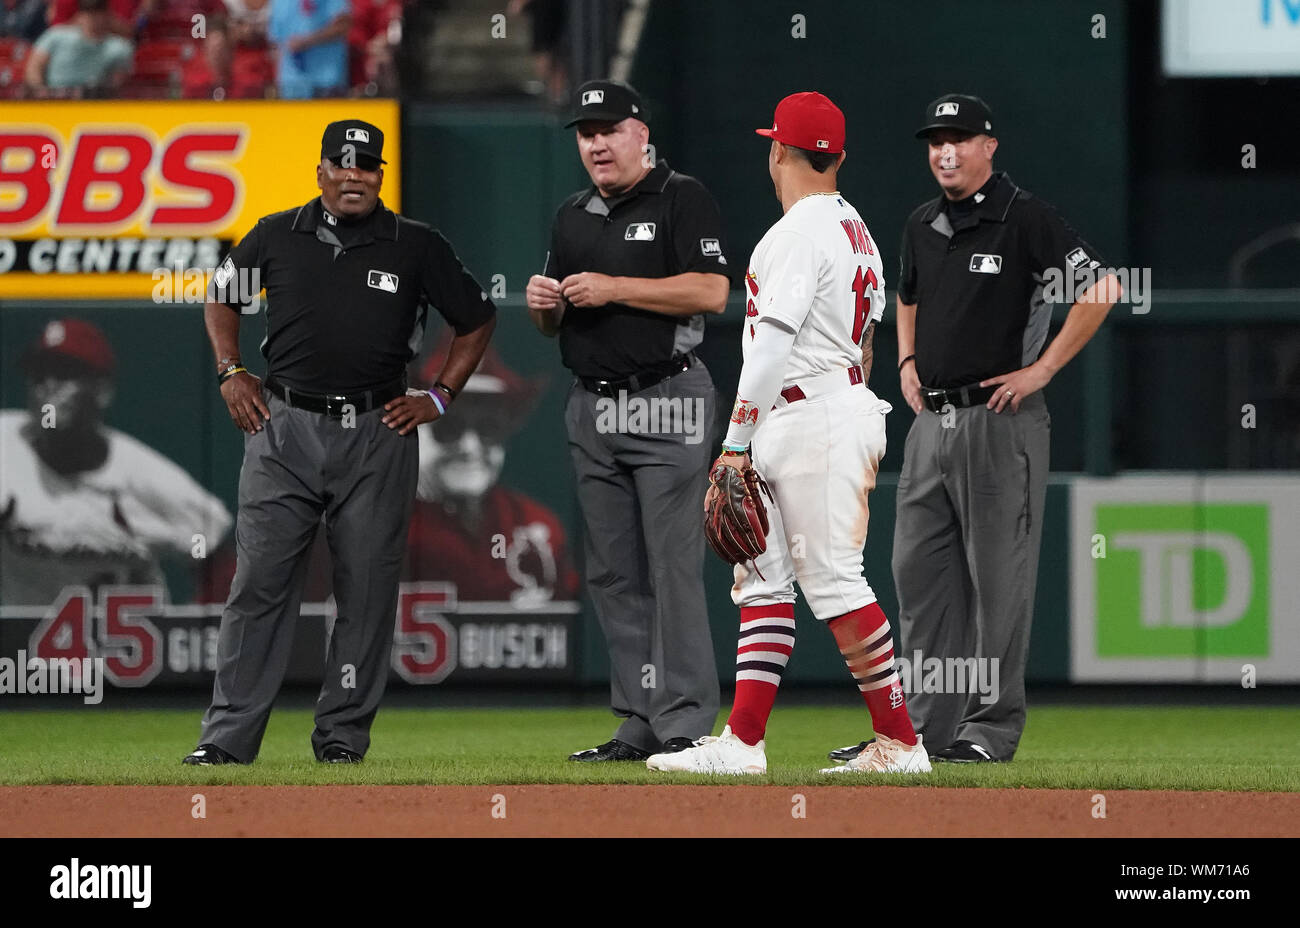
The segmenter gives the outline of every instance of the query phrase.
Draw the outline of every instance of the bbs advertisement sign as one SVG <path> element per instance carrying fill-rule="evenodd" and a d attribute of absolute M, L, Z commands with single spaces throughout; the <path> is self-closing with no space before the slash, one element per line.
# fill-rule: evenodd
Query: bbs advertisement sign
<path fill-rule="evenodd" d="M 198 295 L 222 254 L 264 215 L 302 204 L 317 194 L 310 167 L 319 161 L 321 132 L 328 122 L 342 118 L 362 118 L 385 132 L 387 161 L 382 197 L 390 208 L 401 209 L 399 108 L 394 100 L 305 102 L 7 102 L 0 132 L 0 298 L 152 298 L 160 287 L 192 286 Z"/>

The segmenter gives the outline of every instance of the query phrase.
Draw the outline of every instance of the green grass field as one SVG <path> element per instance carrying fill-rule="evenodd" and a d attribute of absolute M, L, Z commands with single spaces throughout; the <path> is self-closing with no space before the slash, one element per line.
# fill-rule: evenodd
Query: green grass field
<path fill-rule="evenodd" d="M 683 783 L 736 782 L 728 778 L 670 776 L 652 772 L 639 763 L 584 765 L 565 761 L 567 753 L 608 740 L 615 720 L 601 709 L 382 709 L 374 727 L 372 749 L 365 763 L 354 768 L 316 764 L 309 745 L 311 712 L 288 709 L 273 713 L 259 761 L 248 767 L 189 768 L 178 763 L 197 735 L 198 713 L 191 711 L 6 711 L 0 715 L 0 785 L 65 784 L 376 784 Z M 913 785 L 1112 789 L 1151 789 L 1300 791 L 1300 708 L 1068 707 L 1034 708 L 1016 760 L 1012 764 L 968 766 L 937 765 L 934 774 L 912 778 L 863 776 L 829 778 L 818 775 L 828 749 L 862 739 L 866 714 L 862 708 L 793 707 L 776 710 L 768 734 L 769 775 L 742 779 L 744 783 L 791 785 L 886 782 Z"/>

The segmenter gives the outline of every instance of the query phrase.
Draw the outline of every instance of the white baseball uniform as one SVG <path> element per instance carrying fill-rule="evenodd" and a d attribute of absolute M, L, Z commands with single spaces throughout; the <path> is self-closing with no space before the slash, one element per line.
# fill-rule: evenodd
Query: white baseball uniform
<path fill-rule="evenodd" d="M 95 470 L 61 476 L 41 460 L 23 433 L 31 418 L 25 410 L 0 410 L 0 603 L 42 606 L 53 602 L 66 585 L 154 584 L 163 582 L 158 556 L 164 553 L 190 555 L 195 533 L 204 535 L 210 551 L 228 531 L 233 520 L 223 504 L 171 460 L 129 435 L 105 426 L 102 431 L 110 449 L 105 461 Z"/>
<path fill-rule="evenodd" d="M 882 319 L 885 303 L 883 266 L 875 244 L 856 210 L 838 193 L 808 195 L 794 204 L 755 247 L 746 277 L 747 316 L 742 338 L 744 361 L 726 444 L 735 448 L 750 444 L 753 463 L 772 490 L 766 552 L 750 565 L 737 565 L 731 598 L 740 607 L 794 602 L 796 578 L 815 616 L 825 621 L 875 602 L 876 596 L 863 575 L 863 556 L 868 524 L 868 496 L 885 450 L 885 415 L 892 407 L 867 388 L 861 370 L 861 343 L 869 323 Z"/>

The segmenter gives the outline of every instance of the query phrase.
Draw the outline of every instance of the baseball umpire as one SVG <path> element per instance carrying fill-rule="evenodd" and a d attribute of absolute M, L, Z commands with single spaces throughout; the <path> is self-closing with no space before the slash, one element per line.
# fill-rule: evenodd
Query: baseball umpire
<path fill-rule="evenodd" d="M 390 212 L 378 198 L 383 178 L 383 133 L 359 119 L 328 124 L 315 173 L 321 196 L 298 208 L 263 217 L 214 273 L 205 310 L 206 328 L 217 359 L 218 381 L 233 422 L 246 433 L 236 528 L 236 571 L 220 627 L 213 701 L 203 719 L 198 748 L 184 759 L 189 765 L 253 762 L 289 659 L 309 551 L 322 518 L 332 557 L 337 616 L 331 626 L 312 742 L 317 759 L 333 763 L 358 763 L 369 748 L 369 731 L 387 681 L 400 575 L 417 481 L 417 425 L 437 419 L 476 368 L 495 326 L 495 308 L 438 231 Z M 407 389 L 405 368 L 418 349 L 430 305 L 438 311 L 456 332 L 445 368 L 431 390 Z M 247 371 L 239 357 L 240 309 L 256 297 L 262 285 L 267 293 L 266 380 Z"/>
<path fill-rule="evenodd" d="M 1100 270 L 1102 258 L 1048 205 L 991 167 L 998 144 L 990 108 L 977 97 L 952 93 L 930 102 L 918 137 L 927 141 L 929 167 L 943 194 L 913 211 L 903 231 L 897 303 L 902 396 L 917 414 L 907 438 L 899 481 L 892 566 L 900 605 L 900 631 L 904 652 L 942 660 L 971 657 L 998 662 L 999 690 L 987 705 L 978 693 L 914 693 L 909 700 L 914 721 L 941 762 L 1002 762 L 1013 758 L 1026 720 L 1024 676 L 1034 598 L 1048 468 L 1050 418 L 1042 391 L 1054 375 L 1085 346 L 1121 294 L 1116 276 Z M 1096 281 L 1077 295 L 1061 331 L 1048 343 L 1052 306 L 1044 300 L 1044 283 L 1054 272 L 1072 280 L 1076 272 L 1090 272 Z M 842 759 L 859 748 L 831 752 Z"/>
<path fill-rule="evenodd" d="M 838 170 L 844 162 L 845 120 L 842 111 L 822 94 L 804 91 L 779 102 L 771 128 L 756 130 L 770 139 L 768 168 L 784 214 L 755 247 L 746 276 L 747 317 L 741 340 L 744 358 L 730 424 L 705 502 L 710 542 L 735 567 L 732 599 L 740 609 L 734 705 L 723 733 L 682 752 L 654 755 L 646 761 L 650 770 L 758 775 L 767 771 L 764 731 L 795 640 L 795 579 L 815 616 L 827 624 L 868 707 L 877 737 L 871 747 L 843 765 L 822 770 L 834 774 L 859 771 L 917 774 L 931 771 L 925 747 L 914 732 L 895 665 L 891 627 L 862 571 L 869 516 L 868 500 L 885 447 L 885 414 L 892 408 L 868 389 L 874 328 L 885 306 L 882 259 L 861 216 L 837 189 Z M 727 542 L 749 536 L 748 525 L 727 520 L 729 500 L 747 497 L 757 511 L 769 487 L 771 507 L 760 532 L 766 543 L 734 549 Z"/>
<path fill-rule="evenodd" d="M 611 711 L 623 720 L 610 741 L 570 757 L 579 761 L 642 760 L 656 751 L 685 749 L 712 729 L 720 700 L 702 578 L 704 541 L 698 506 L 704 494 L 718 400 L 709 372 L 692 351 L 703 338 L 704 314 L 724 311 L 729 287 L 719 208 L 702 184 L 651 155 L 646 106 L 633 88 L 619 81 L 591 81 L 578 88 L 572 120 L 580 156 L 593 184 L 559 206 L 544 272 L 531 278 L 525 291 L 531 318 L 543 334 L 558 337 L 563 362 L 575 375 L 564 415 L 585 528 L 587 582 L 611 657 Z M 680 411 L 671 421 L 636 418 L 631 413 L 652 408 Z M 616 417 L 607 414 L 611 404 L 627 412 Z"/>

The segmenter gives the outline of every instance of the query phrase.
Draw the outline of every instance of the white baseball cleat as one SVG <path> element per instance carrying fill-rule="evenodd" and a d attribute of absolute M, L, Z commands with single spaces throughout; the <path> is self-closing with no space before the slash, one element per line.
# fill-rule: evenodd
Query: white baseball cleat
<path fill-rule="evenodd" d="M 835 774 L 859 772 L 894 773 L 914 774 L 932 772 L 929 758 L 922 742 L 922 736 L 918 735 L 916 746 L 909 746 L 900 741 L 880 736 L 858 755 L 842 765 L 820 769 L 821 774 Z"/>
<path fill-rule="evenodd" d="M 654 754 L 646 760 L 648 769 L 661 771 L 735 775 L 756 774 L 765 774 L 767 770 L 764 740 L 753 746 L 747 745 L 731 732 L 730 726 L 726 726 L 719 737 L 704 737 L 695 742 L 695 747 L 674 753 Z"/>

